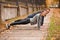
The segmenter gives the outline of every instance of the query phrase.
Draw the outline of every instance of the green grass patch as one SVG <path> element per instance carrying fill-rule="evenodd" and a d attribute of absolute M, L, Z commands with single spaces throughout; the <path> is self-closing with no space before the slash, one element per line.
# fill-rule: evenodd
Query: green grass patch
<path fill-rule="evenodd" d="M 47 40 L 51 40 L 53 36 L 54 38 L 60 31 L 60 25 L 57 25 L 59 24 L 55 22 L 57 22 L 54 16 L 52 18 L 51 16 L 50 28 L 49 29 L 49 33 L 47 39 Z M 60 23 L 60 19 L 58 19 L 59 21 Z"/>

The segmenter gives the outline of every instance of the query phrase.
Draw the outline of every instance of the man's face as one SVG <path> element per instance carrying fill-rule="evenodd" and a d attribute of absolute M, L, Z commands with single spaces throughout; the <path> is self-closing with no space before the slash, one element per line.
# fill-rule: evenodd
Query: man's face
<path fill-rule="evenodd" d="M 41 15 L 44 16 L 46 16 L 49 12 L 51 10 L 46 9 L 48 10 L 43 11 Z"/>

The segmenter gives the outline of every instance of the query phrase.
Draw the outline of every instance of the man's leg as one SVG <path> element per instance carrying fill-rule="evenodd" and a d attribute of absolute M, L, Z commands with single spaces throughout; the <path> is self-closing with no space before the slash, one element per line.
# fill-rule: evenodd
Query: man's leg
<path fill-rule="evenodd" d="M 26 24 L 30 23 L 30 18 L 26 18 L 28 19 L 22 19 L 24 20 L 14 22 L 8 25 L 6 25 L 7 29 L 11 28 L 10 27 L 10 26 L 22 24 Z"/>
<path fill-rule="evenodd" d="M 17 22 L 22 20 L 24 19 L 20 19 L 15 21 L 13 22 Z"/>
<path fill-rule="evenodd" d="M 19 21 L 14 22 L 10 24 L 11 26 L 16 25 L 22 24 L 26 24 L 30 23 L 30 18 L 26 18 L 28 19 L 24 19 Z"/>
<path fill-rule="evenodd" d="M 20 21 L 28 19 L 29 18 L 24 18 L 26 19 L 19 19 L 13 22 L 20 22 Z"/>

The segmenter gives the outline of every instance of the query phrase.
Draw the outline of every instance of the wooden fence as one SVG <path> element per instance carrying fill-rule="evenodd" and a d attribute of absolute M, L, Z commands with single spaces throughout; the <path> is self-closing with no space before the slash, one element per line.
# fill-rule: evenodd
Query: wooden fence
<path fill-rule="evenodd" d="M 8 4 L 1 4 L 1 17 L 2 21 L 6 21 L 5 20 L 17 17 L 19 15 L 22 16 L 30 14 L 34 12 L 40 10 L 40 7 L 37 7 L 36 9 L 36 5 L 33 6 L 32 4 L 28 4 L 27 6 L 24 4 L 19 4 L 19 10 L 18 9 L 17 11 L 17 6 L 16 5 Z M 17 12 L 19 11 L 19 14 L 17 15 Z M 37 10 L 37 9 L 38 9 L 39 10 Z"/>

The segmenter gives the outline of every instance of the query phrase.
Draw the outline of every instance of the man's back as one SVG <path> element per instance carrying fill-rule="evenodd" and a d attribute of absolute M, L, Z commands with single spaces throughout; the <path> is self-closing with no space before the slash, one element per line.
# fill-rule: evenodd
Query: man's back
<path fill-rule="evenodd" d="M 28 18 L 32 18 L 37 14 L 41 12 L 36 12 L 38 13 L 35 13 L 28 15 L 27 19 Z"/>

